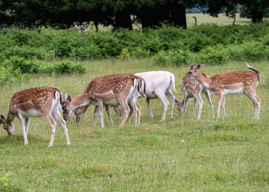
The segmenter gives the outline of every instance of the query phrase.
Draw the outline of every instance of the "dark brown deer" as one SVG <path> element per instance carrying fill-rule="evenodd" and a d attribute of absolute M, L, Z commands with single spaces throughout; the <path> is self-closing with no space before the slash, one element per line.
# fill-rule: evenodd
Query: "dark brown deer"
<path fill-rule="evenodd" d="M 41 116 L 50 124 L 51 130 L 51 136 L 50 141 L 48 147 L 53 146 L 54 137 L 56 128 L 56 123 L 51 116 L 52 116 L 60 123 L 64 130 L 67 143 L 67 146 L 70 146 L 70 143 L 66 126 L 66 123 L 61 116 L 59 110 L 62 110 L 61 102 L 61 98 L 62 94 L 57 88 L 45 87 L 38 87 L 34 88 L 28 89 L 15 93 L 12 98 L 10 102 L 9 110 L 6 119 L 1 113 L 0 118 L 0 123 L 2 123 L 4 128 L 8 133 L 9 135 L 13 135 L 15 127 L 14 126 L 13 121 L 16 116 L 19 119 L 21 126 L 24 138 L 24 144 L 28 145 L 27 135 L 29 127 L 30 121 L 30 117 L 36 117 Z M 23 118 L 25 118 L 25 123 L 23 119 Z"/>

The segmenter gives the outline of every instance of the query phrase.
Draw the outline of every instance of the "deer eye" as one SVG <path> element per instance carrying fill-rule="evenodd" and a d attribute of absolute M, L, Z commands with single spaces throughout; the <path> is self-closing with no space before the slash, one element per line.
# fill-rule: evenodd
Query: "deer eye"
<path fill-rule="evenodd" d="M 189 74 L 192 74 L 192 72 L 189 72 Z"/>

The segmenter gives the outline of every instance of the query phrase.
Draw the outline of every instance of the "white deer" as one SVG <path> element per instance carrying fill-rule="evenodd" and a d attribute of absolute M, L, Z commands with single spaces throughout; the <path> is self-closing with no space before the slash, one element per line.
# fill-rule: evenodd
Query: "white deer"
<path fill-rule="evenodd" d="M 56 128 L 56 123 L 51 116 L 52 116 L 60 123 L 64 130 L 67 143 L 67 146 L 70 146 L 70 143 L 68 135 L 68 131 L 66 127 L 66 123 L 60 115 L 59 110 L 62 110 L 61 101 L 61 93 L 58 88 L 44 87 L 39 87 L 33 88 L 21 91 L 14 94 L 10 102 L 9 110 L 6 119 L 1 113 L 0 118 L 0 123 L 2 123 L 4 128 L 8 133 L 9 135 L 13 135 L 15 127 L 14 126 L 13 121 L 16 116 L 19 120 L 21 125 L 24 139 L 24 144 L 28 145 L 27 135 L 29 127 L 30 121 L 30 117 L 34 117 L 41 116 L 50 124 L 51 128 L 51 134 L 50 141 L 48 147 L 53 146 L 54 137 Z M 25 118 L 25 123 L 23 119 L 23 118 Z"/>
<path fill-rule="evenodd" d="M 162 102 L 164 106 L 163 114 L 161 120 L 159 121 L 165 121 L 166 117 L 167 110 L 169 103 L 169 102 L 166 98 L 166 94 L 171 100 L 171 104 L 170 117 L 172 121 L 173 119 L 173 110 L 175 99 L 174 95 L 172 93 L 172 87 L 175 92 L 176 92 L 175 87 L 175 78 L 173 74 L 167 71 L 152 71 L 148 72 L 145 72 L 133 74 L 140 77 L 144 79 L 146 83 L 146 99 L 150 114 L 150 117 L 153 118 L 153 114 L 152 112 L 150 100 L 153 99 L 160 99 Z M 122 108 L 119 106 L 114 108 L 117 114 L 117 118 L 120 118 L 122 112 Z M 136 96 L 139 97 L 139 95 Z"/>
<path fill-rule="evenodd" d="M 97 118 L 100 114 L 101 125 L 102 129 L 104 127 L 103 108 L 106 105 L 116 106 L 120 105 L 124 108 L 125 115 L 120 126 L 124 125 L 129 116 L 130 111 L 133 111 L 135 118 L 135 124 L 139 123 L 140 115 L 136 103 L 136 95 L 138 91 L 142 96 L 145 96 L 144 92 L 145 90 L 145 81 L 141 78 L 137 76 L 128 74 L 114 74 L 97 78 L 90 82 L 86 89 L 79 95 L 72 99 L 70 95 L 66 93 L 65 98 L 63 102 L 63 109 L 64 119 L 68 120 L 72 117 L 74 112 L 78 113 L 78 109 L 85 106 L 93 105 L 97 106 L 94 113 L 94 125 Z M 86 108 L 82 109 L 82 113 L 84 114 Z"/>
<path fill-rule="evenodd" d="M 253 102 L 254 106 L 254 118 L 259 119 L 260 105 L 261 101 L 257 96 L 255 90 L 259 82 L 260 75 L 257 70 L 246 63 L 249 69 L 254 72 L 246 71 L 239 71 L 228 73 L 221 74 L 217 74 L 211 77 L 209 77 L 205 74 L 199 71 L 200 69 L 204 67 L 204 64 L 199 64 L 195 69 L 190 69 L 188 73 L 184 76 L 183 81 L 187 81 L 194 78 L 201 84 L 205 87 L 213 92 L 213 93 L 218 95 L 218 113 L 217 117 L 221 116 L 220 115 L 220 108 L 221 104 L 225 115 L 226 115 L 225 108 L 225 95 L 230 94 L 236 94 L 243 93 Z"/>
<path fill-rule="evenodd" d="M 199 109 L 198 118 L 196 119 L 200 119 L 203 107 L 204 102 L 203 102 L 201 94 L 204 93 L 206 96 L 209 102 L 209 106 L 210 105 L 213 117 L 214 119 L 214 114 L 213 107 L 210 95 L 210 92 L 204 87 L 195 79 L 191 79 L 187 81 L 183 81 L 183 83 L 181 88 L 182 94 L 183 92 L 184 97 L 182 101 L 177 101 L 179 100 L 175 99 L 175 104 L 179 107 L 177 108 L 182 115 L 185 114 L 186 110 L 187 110 L 187 106 L 191 99 L 192 98 L 194 97 L 194 120 L 196 117 L 196 110 L 197 100 L 199 104 Z M 194 64 L 190 64 L 190 69 L 195 69 Z"/>

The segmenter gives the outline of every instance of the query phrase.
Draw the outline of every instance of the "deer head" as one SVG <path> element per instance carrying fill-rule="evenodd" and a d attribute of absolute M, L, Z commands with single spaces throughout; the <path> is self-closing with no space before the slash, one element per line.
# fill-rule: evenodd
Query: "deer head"
<path fill-rule="evenodd" d="M 13 122 L 7 121 L 6 121 L 4 116 L 2 113 L 0 116 L 0 124 L 3 124 L 3 128 L 7 131 L 9 135 L 13 135 L 14 133 L 15 128 Z"/>

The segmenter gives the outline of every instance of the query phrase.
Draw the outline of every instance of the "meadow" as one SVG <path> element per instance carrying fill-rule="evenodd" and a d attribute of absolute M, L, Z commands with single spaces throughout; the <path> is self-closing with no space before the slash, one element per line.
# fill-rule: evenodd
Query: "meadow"
<path fill-rule="evenodd" d="M 258 96 L 261 100 L 260 120 L 253 119 L 254 109 L 252 102 L 244 95 L 226 95 L 226 108 L 227 116 L 213 119 L 209 105 L 205 97 L 203 95 L 204 105 L 201 120 L 193 120 L 193 100 L 188 106 L 187 114 L 180 116 L 175 106 L 174 113 L 174 120 L 170 121 L 168 113 L 166 122 L 159 122 L 164 107 L 159 100 L 152 100 L 154 119 L 150 119 L 145 99 L 138 99 L 142 107 L 141 124 L 136 126 L 132 123 L 119 128 L 119 123 L 115 118 L 115 112 L 111 110 L 116 126 L 109 125 L 107 114 L 105 116 L 105 129 L 100 128 L 100 122 L 94 128 L 91 124 L 94 106 L 89 107 L 82 121 L 78 125 L 74 118 L 67 123 L 71 145 L 71 147 L 67 148 L 63 130 L 58 122 L 55 136 L 54 147 L 48 148 L 50 129 L 48 124 L 43 118 L 32 118 L 28 134 L 29 146 L 24 146 L 22 133 L 18 120 L 15 120 L 15 135 L 9 137 L 5 130 L 0 131 L 0 150 L 2 158 L 0 162 L 0 191 L 269 191 L 269 167 L 268 163 L 269 153 L 269 132 L 268 128 L 269 120 L 267 116 L 269 109 L 268 91 L 269 83 L 268 61 L 263 60 L 259 61 L 247 61 L 250 65 L 256 68 L 261 74 L 261 79 L 256 91 Z M 183 96 L 181 92 L 182 78 L 189 69 L 189 65 L 173 66 L 162 66 L 154 64 L 153 59 L 149 57 L 140 59 L 123 59 L 89 60 L 80 62 L 86 69 L 86 73 L 81 75 L 77 74 L 60 76 L 54 73 L 50 75 L 31 75 L 30 79 L 19 84 L 4 84 L 1 88 L 0 112 L 6 115 L 11 97 L 15 92 L 32 87 L 45 86 L 58 87 L 63 93 L 67 92 L 73 96 L 80 94 L 92 79 L 101 76 L 116 73 L 132 73 L 155 70 L 167 70 L 176 75 L 176 92 L 173 92 L 177 99 L 182 100 Z M 243 61 L 233 61 L 222 65 L 206 66 L 201 70 L 210 76 L 216 73 L 247 70 L 247 67 Z M 214 107 L 215 117 L 217 110 L 217 96 L 211 94 Z"/>

